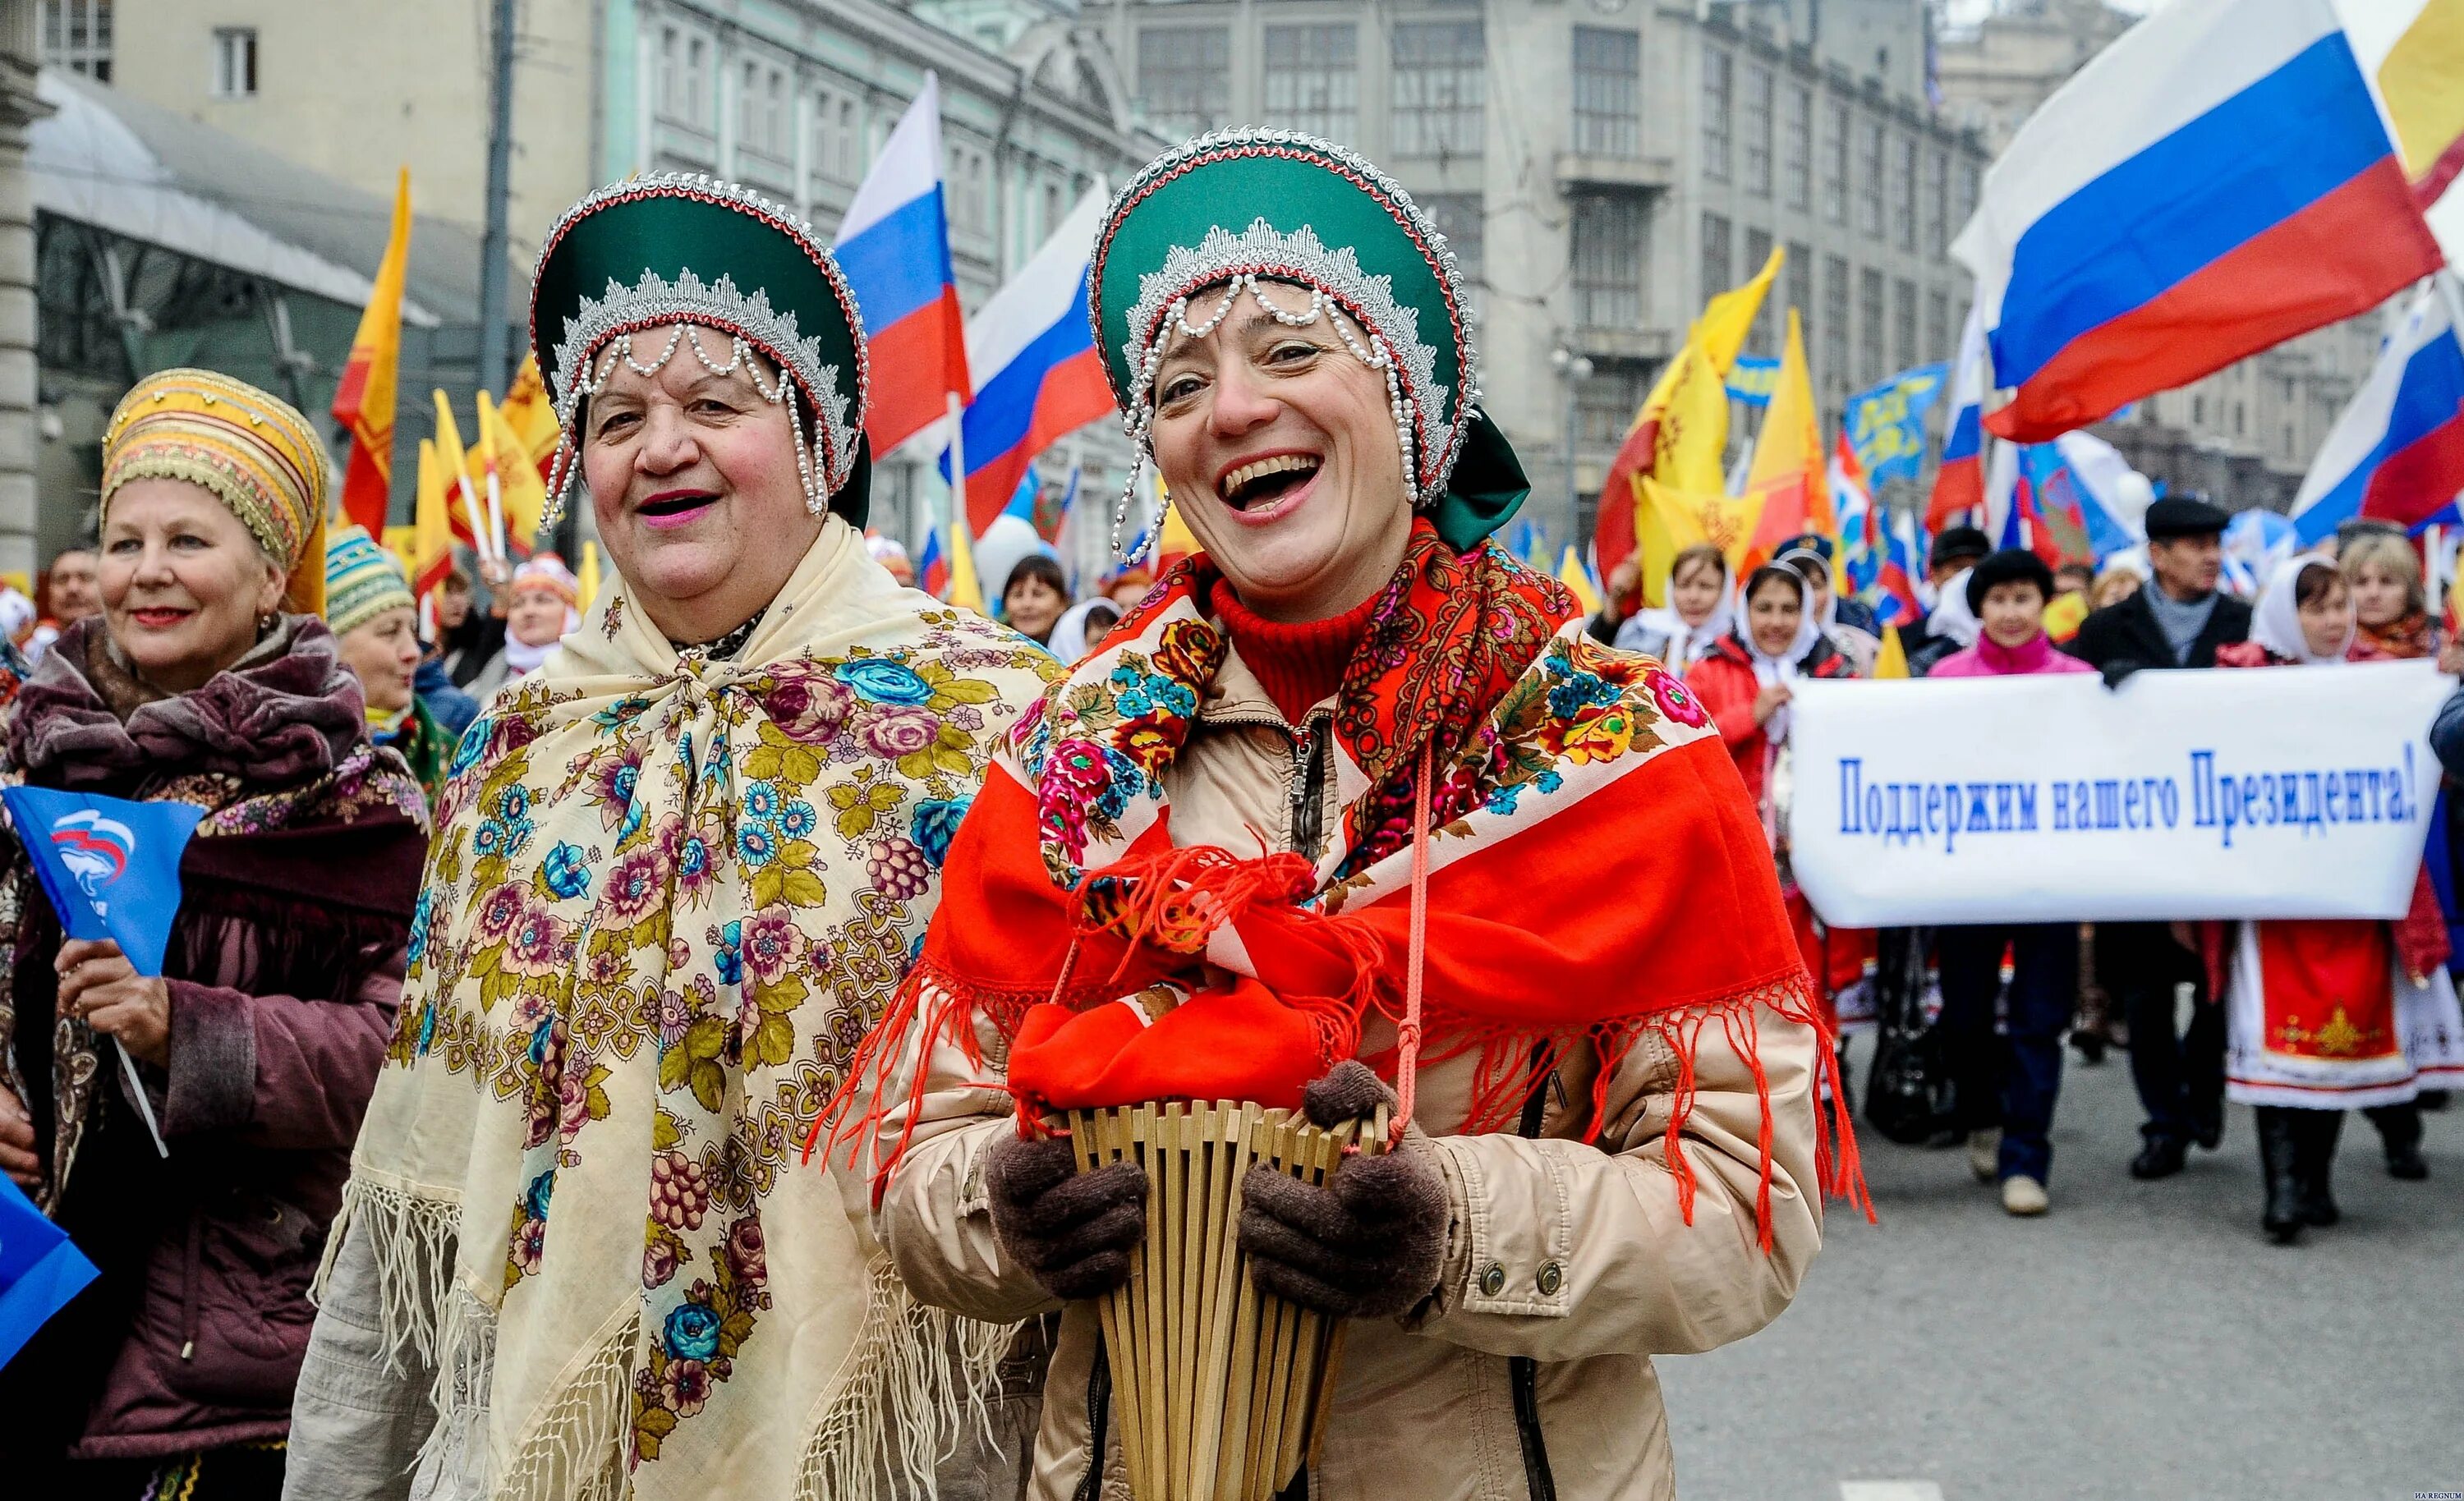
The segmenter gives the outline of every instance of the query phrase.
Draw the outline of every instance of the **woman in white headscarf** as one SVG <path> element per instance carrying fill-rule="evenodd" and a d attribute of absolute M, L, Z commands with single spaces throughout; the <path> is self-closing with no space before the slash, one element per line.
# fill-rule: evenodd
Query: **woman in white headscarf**
<path fill-rule="evenodd" d="M 2345 1110 L 2365 1108 L 2390 1137 L 2389 1164 L 2400 1178 L 2428 1175 L 2405 1170 L 2394 1145 L 2409 1125 L 2412 1161 L 2418 1163 L 2417 1069 L 2404 1048 L 2406 1001 L 2456 1007 L 2444 965 L 2450 949 L 2444 923 L 2424 872 L 2403 920 L 2267 920 L 2209 925 L 2211 969 L 2228 963 L 2226 1077 L 2227 1098 L 2254 1106 L 2266 1186 L 2262 1227 L 2277 1243 L 2293 1244 L 2306 1228 L 2331 1227 L 2341 1217 L 2330 1187 L 2330 1171 Z M 2250 640 L 2217 648 L 2220 667 L 2326 665 L 2343 662 L 2357 631 L 2351 590 L 2332 556 L 2308 552 L 2280 563 L 2254 608 Z"/>
<path fill-rule="evenodd" d="M 1638 611 L 1619 626 L 1614 644 L 1657 657 L 1680 674 L 1704 658 L 1733 626 L 1736 615 L 1726 556 L 1716 545 L 1705 542 L 1692 545 L 1680 552 L 1672 562 L 1664 593 L 1668 604 Z"/>

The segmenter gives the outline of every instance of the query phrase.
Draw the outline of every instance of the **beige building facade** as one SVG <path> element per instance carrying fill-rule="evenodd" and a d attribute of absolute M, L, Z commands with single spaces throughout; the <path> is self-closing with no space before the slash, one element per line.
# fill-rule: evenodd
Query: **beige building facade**
<path fill-rule="evenodd" d="M 1515 444 L 1535 484 L 1528 512 L 1556 544 L 1588 538 L 1598 486 L 1638 405 L 1707 296 L 1750 275 L 1777 247 L 1789 260 L 1749 348 L 1777 355 L 1789 305 L 1799 309 L 1818 394 L 1834 417 L 1845 395 L 1909 365 L 1949 356 L 1968 299 L 1968 277 L 1947 256 L 1948 235 L 1969 211 L 1986 157 L 1979 142 L 1934 117 L 1922 100 L 1925 14 L 1922 0 L 1850 0 L 1706 7 L 1652 0 L 1422 0 L 1375 7 L 1323 0 L 1086 0 L 1082 16 L 1122 60 L 1142 121 L 1168 138 L 1248 122 L 1308 130 L 1360 149 L 1405 185 L 1449 236 L 1476 288 L 1488 408 Z"/>

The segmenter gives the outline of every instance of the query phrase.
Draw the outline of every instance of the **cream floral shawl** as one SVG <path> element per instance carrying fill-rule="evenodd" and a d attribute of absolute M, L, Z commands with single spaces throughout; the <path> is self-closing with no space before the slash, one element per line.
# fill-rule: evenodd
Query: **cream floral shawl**
<path fill-rule="evenodd" d="M 905 972 L 938 897 L 938 867 L 997 739 L 1057 665 L 1019 637 L 895 584 L 833 518 L 733 662 L 672 648 L 617 589 L 533 676 L 501 692 L 454 753 L 413 924 L 401 1027 L 358 1144 L 343 1216 L 375 1244 L 388 1348 L 437 1362 L 440 1422 L 422 1461 L 426 1482 L 448 1493 L 509 1497 L 850 1498 L 871 1494 L 884 1474 L 928 1471 L 971 1390 L 964 1365 L 994 1355 L 999 1332 L 953 1324 L 909 1301 L 869 1237 L 862 1184 L 799 1158 L 802 1140 Z"/>

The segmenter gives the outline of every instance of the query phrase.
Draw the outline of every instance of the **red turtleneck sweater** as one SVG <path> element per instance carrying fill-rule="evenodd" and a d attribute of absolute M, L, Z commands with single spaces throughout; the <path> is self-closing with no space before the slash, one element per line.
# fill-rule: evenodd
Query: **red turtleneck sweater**
<path fill-rule="evenodd" d="M 1299 623 L 1275 622 L 1256 614 L 1241 602 L 1228 581 L 1219 581 L 1212 595 L 1213 611 L 1222 620 L 1244 664 L 1256 675 L 1286 722 L 1297 727 L 1309 709 L 1338 689 L 1346 667 L 1363 641 L 1381 594 L 1374 594 L 1352 611 L 1327 620 Z"/>

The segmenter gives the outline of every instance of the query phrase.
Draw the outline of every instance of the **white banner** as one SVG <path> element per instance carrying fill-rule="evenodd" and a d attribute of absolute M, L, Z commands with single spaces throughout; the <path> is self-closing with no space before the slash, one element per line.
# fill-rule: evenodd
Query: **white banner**
<path fill-rule="evenodd" d="M 1853 927 L 1988 922 L 2282 917 L 2399 917 L 2408 909 L 2440 773 L 2426 738 L 2437 707 L 2456 685 L 2425 662 L 2291 669 L 2143 671 L 2111 691 L 2093 674 L 1898 682 L 1798 682 L 1793 688 L 1789 830 L 1793 873 L 1825 921 Z"/>

